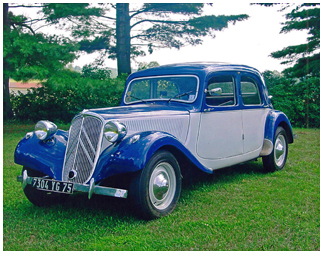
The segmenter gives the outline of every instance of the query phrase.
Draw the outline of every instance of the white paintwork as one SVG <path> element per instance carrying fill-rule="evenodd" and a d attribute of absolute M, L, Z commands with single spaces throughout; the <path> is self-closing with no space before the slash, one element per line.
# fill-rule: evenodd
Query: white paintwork
<path fill-rule="evenodd" d="M 190 113 L 190 118 L 188 132 L 187 138 L 185 144 L 184 144 L 187 149 L 199 160 L 199 158 L 197 154 L 196 148 L 198 137 L 199 131 L 200 119 L 201 113 L 199 112 L 195 112 L 197 113 Z"/>
<path fill-rule="evenodd" d="M 140 132 L 149 131 L 161 131 L 169 133 L 176 137 L 197 159 L 203 165 L 207 168 L 214 170 L 233 165 L 259 157 L 263 145 L 264 137 L 264 126 L 267 114 L 270 109 L 261 109 L 225 111 L 201 112 L 186 114 L 173 115 L 167 114 L 162 114 L 159 112 L 154 116 L 147 114 L 133 118 L 122 118 L 118 120 L 125 124 L 128 130 L 127 136 Z"/>
<path fill-rule="evenodd" d="M 197 147 L 197 153 L 200 158 L 205 159 L 219 159 L 231 157 L 242 154 L 243 152 L 243 135 L 242 122 L 242 115 L 240 110 L 233 111 L 219 111 L 207 112 L 201 113 L 201 118 L 198 138 Z"/>
<path fill-rule="evenodd" d="M 213 160 L 197 158 L 201 164 L 205 166 L 207 168 L 215 170 L 226 167 L 234 165 L 240 163 L 248 161 L 256 158 L 259 157 L 260 151 L 261 150 L 257 150 L 257 151 L 250 152 L 246 154 L 243 154 L 231 157 L 220 159 Z"/>
<path fill-rule="evenodd" d="M 268 113 L 270 109 L 266 108 L 259 108 L 261 109 L 256 109 L 242 110 L 243 129 L 244 135 L 244 153 L 246 153 L 257 150 L 262 149 L 264 138 L 264 130 L 266 118 Z"/>
<path fill-rule="evenodd" d="M 196 157 L 199 162 L 207 168 L 214 170 L 226 167 L 254 159 L 260 156 L 264 139 L 264 128 L 265 122 L 269 109 L 258 109 L 216 112 L 194 113 L 190 113 L 190 123 L 185 147 Z M 203 152 L 206 157 L 201 157 Z M 211 130 L 215 130 L 213 136 Z"/>
<path fill-rule="evenodd" d="M 184 144 L 186 140 L 188 131 L 189 123 L 189 115 L 185 114 L 186 115 L 168 116 L 164 116 L 160 115 L 153 117 L 140 117 L 135 119 L 133 118 L 119 119 L 119 121 L 125 124 L 127 128 L 127 136 L 140 132 L 151 131 L 160 131 L 168 133 L 176 137 L 180 142 Z"/>

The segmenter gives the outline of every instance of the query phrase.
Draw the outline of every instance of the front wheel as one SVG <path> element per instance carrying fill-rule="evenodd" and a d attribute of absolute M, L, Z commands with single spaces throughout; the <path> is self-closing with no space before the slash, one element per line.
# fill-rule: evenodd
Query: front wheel
<path fill-rule="evenodd" d="M 274 146 L 273 150 L 271 154 L 262 158 L 264 167 L 267 172 L 272 172 L 283 169 L 285 165 L 287 159 L 288 151 L 288 141 L 286 132 L 282 127 L 278 127 L 275 134 Z"/>
<path fill-rule="evenodd" d="M 170 152 L 162 150 L 154 154 L 142 171 L 138 173 L 133 180 L 130 189 L 130 195 L 136 207 L 136 210 L 140 217 L 147 219 L 155 219 L 170 214 L 175 208 L 179 199 L 181 191 L 181 174 L 179 165 L 175 157 Z"/>

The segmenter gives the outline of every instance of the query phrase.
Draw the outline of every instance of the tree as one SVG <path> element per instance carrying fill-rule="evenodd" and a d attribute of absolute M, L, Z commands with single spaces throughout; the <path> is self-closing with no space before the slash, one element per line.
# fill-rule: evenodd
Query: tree
<path fill-rule="evenodd" d="M 318 7 L 321 3 L 304 3 L 296 6 L 290 13 L 286 14 L 286 18 L 287 20 L 282 28 L 280 33 L 287 33 L 296 30 L 307 30 L 309 36 L 307 39 L 307 43 L 298 45 L 288 46 L 281 50 L 271 53 L 271 57 L 284 60 L 280 64 L 293 64 L 293 66 L 284 70 L 285 74 L 291 77 L 303 77 L 310 74 L 310 75 L 319 77 L 320 67 L 320 8 Z M 273 4 L 266 4 L 266 6 L 273 6 Z"/>
<path fill-rule="evenodd" d="M 38 24 L 44 20 L 40 18 L 28 18 L 21 15 L 15 15 L 8 9 L 13 8 L 41 8 L 43 5 L 31 5 L 31 6 L 3 4 L 4 23 L 3 24 L 3 60 L 4 64 L 3 69 L 3 91 L 4 113 L 4 119 L 9 119 L 13 117 L 10 101 L 9 86 L 9 78 L 25 81 L 32 79 L 43 80 L 47 79 L 53 74 L 64 68 L 65 65 L 73 61 L 76 57 L 75 53 L 78 49 L 78 45 L 65 38 L 54 35 L 46 35 L 37 31 L 36 26 L 41 27 L 45 24 Z"/>
<path fill-rule="evenodd" d="M 204 4 L 186 3 L 148 3 L 140 5 L 135 5 L 130 9 L 129 3 L 119 3 L 115 4 L 99 4 L 100 10 L 98 13 L 78 17 L 72 15 L 65 19 L 69 25 L 68 29 L 73 31 L 72 35 L 79 40 L 81 50 L 91 53 L 97 51 L 101 51 L 101 57 L 115 59 L 117 59 L 118 70 L 118 74 L 126 73 L 130 75 L 131 71 L 130 62 L 132 58 L 145 55 L 146 53 L 145 49 L 150 53 L 159 48 L 175 48 L 179 49 L 187 45 L 197 45 L 202 43 L 202 37 L 209 36 L 215 37 L 214 31 L 220 31 L 228 27 L 228 23 L 233 23 L 247 19 L 249 15 L 234 15 L 228 16 L 202 15 Z M 47 20 L 53 22 L 58 18 L 62 18 L 61 10 L 65 4 L 45 4 L 44 13 L 47 13 Z M 84 11 L 90 6 L 84 6 Z"/>
<path fill-rule="evenodd" d="M 148 63 L 146 62 L 139 62 L 138 67 L 138 71 L 146 69 L 160 66 L 158 62 L 154 61 L 152 61 Z"/>
<path fill-rule="evenodd" d="M 308 128 L 311 127 L 320 127 L 320 77 L 292 78 L 290 78 L 276 71 L 266 71 L 263 73 L 269 92 L 269 94 L 273 96 L 272 102 L 275 109 L 285 112 L 289 118 L 293 126 L 304 127 Z"/>
<path fill-rule="evenodd" d="M 8 67 L 8 58 L 4 55 L 3 62 L 3 66 L 4 70 L 3 75 L 3 109 L 4 119 L 11 119 L 13 115 L 12 109 L 10 101 L 9 82 L 9 75 L 4 71 L 9 68 Z M 10 29 L 8 13 L 8 3 L 4 3 L 3 6 L 3 31 L 4 35 L 8 34 Z M 5 35 L 4 38 L 5 40 Z"/>

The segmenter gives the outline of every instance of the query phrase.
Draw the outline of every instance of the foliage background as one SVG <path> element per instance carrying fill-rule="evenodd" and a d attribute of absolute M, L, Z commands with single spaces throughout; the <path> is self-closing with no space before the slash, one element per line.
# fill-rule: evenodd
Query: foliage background
<path fill-rule="evenodd" d="M 49 120 L 57 122 L 69 123 L 76 114 L 84 109 L 100 108 L 119 105 L 124 88 L 126 77 L 124 76 L 114 79 L 110 78 L 110 74 L 107 70 L 89 66 L 85 66 L 81 73 L 75 72 L 67 69 L 49 78 L 41 87 L 28 90 L 27 94 L 18 93 L 20 95 L 11 94 L 11 101 L 15 118 L 21 121 L 31 121 L 35 122 L 41 119 Z"/>
<path fill-rule="evenodd" d="M 41 119 L 46 119 L 51 121 L 68 123 L 72 120 L 73 116 L 84 109 L 118 106 L 120 103 L 125 84 L 126 76 L 115 78 L 110 78 L 110 72 L 104 69 L 89 65 L 84 67 L 81 73 L 75 72 L 67 69 L 43 82 L 41 87 L 30 89 L 27 94 L 11 94 L 11 100 L 15 119 L 21 121 L 31 121 L 35 122 Z M 288 78 L 283 74 L 276 71 L 266 71 L 263 73 L 269 92 L 273 97 L 272 102 L 275 109 L 282 111 L 287 115 L 294 127 L 305 127 L 316 128 L 320 127 L 320 77 Z"/>
<path fill-rule="evenodd" d="M 275 109 L 283 111 L 289 118 L 292 125 L 296 127 L 309 127 L 316 128 L 320 127 L 320 78 L 308 76 L 301 78 L 288 78 L 283 74 L 276 71 L 266 71 L 263 73 L 269 92 L 269 94 L 273 96 L 272 102 Z"/>

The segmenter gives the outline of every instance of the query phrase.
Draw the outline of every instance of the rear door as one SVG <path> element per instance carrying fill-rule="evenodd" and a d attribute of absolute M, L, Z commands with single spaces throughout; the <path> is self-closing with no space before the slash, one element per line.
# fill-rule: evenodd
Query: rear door
<path fill-rule="evenodd" d="M 240 82 L 242 102 L 242 119 L 243 123 L 244 143 L 244 154 L 255 151 L 260 149 L 263 144 L 265 123 L 269 108 L 265 107 L 264 100 L 262 96 L 261 89 L 261 81 L 256 75 L 242 72 L 240 76 Z"/>

